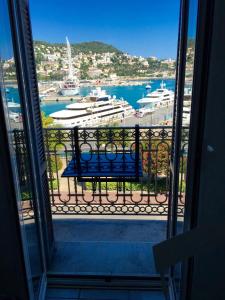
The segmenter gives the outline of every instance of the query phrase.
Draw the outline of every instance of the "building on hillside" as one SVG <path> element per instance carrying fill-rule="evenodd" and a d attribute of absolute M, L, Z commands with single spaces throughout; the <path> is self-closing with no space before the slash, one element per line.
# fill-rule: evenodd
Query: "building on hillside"
<path fill-rule="evenodd" d="M 88 76 L 91 78 L 96 79 L 94 78 L 99 78 L 103 73 L 103 71 L 97 68 L 93 67 L 89 68 L 88 72 Z"/>

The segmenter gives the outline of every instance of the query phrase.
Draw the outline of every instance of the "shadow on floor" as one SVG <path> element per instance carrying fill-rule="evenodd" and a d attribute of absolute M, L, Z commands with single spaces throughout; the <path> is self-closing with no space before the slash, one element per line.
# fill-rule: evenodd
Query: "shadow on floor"
<path fill-rule="evenodd" d="M 154 220 L 114 220 L 110 219 L 106 220 L 86 219 L 77 219 L 55 219 L 53 223 L 56 243 L 56 247 L 53 261 L 49 273 L 83 275 L 132 276 L 149 276 L 156 275 L 153 259 L 152 250 L 152 245 L 166 239 L 166 221 Z"/>
<path fill-rule="evenodd" d="M 69 290 L 63 289 L 48 289 L 47 294 L 46 300 L 60 300 L 64 299 L 83 300 L 165 300 L 163 293 L 159 291 L 142 291 L 126 290 L 94 289 L 67 289 Z"/>

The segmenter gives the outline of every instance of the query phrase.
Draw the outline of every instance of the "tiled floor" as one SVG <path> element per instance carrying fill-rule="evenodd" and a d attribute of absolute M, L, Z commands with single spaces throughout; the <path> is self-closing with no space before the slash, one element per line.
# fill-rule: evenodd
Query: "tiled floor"
<path fill-rule="evenodd" d="M 154 265 L 152 250 L 153 243 L 139 242 L 140 243 L 130 242 L 126 243 L 122 242 L 59 242 L 56 243 L 57 249 L 54 258 L 54 263 L 53 263 L 50 271 L 60 274 L 63 273 L 85 275 L 95 275 L 118 276 L 122 275 L 129 276 L 146 276 L 157 275 Z"/>
<path fill-rule="evenodd" d="M 152 252 L 152 245 L 165 239 L 166 235 L 166 222 L 157 220 L 117 220 L 65 219 L 54 220 L 54 229 L 56 244 L 56 250 L 50 272 L 59 274 L 63 273 L 87 275 L 93 274 L 98 275 L 134 275 L 147 276 L 155 274 L 154 264 Z M 164 300 L 163 292 L 143 290 L 128 290 L 109 287 L 108 289 L 99 288 L 93 289 L 82 288 L 80 289 L 49 289 L 47 293 L 47 300 L 57 300 L 76 299 L 85 300 Z"/>
<path fill-rule="evenodd" d="M 54 229 L 56 244 L 56 249 L 52 265 L 49 271 L 52 273 L 60 273 L 87 275 L 98 275 L 117 276 L 121 275 L 132 276 L 149 276 L 157 274 L 155 270 L 152 252 L 152 245 L 165 239 L 166 235 L 166 222 L 153 220 L 149 221 L 137 220 L 74 220 L 54 220 Z"/>
<path fill-rule="evenodd" d="M 132 290 L 125 290 L 95 289 L 48 289 L 47 293 L 46 300 L 79 300 L 134 300 L 163 300 L 165 299 L 162 292 L 158 291 L 146 291 L 140 290 L 136 291 Z"/>

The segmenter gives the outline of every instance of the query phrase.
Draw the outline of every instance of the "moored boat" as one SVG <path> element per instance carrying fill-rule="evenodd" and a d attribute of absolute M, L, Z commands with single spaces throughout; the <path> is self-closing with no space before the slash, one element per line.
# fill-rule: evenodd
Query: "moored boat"
<path fill-rule="evenodd" d="M 101 87 L 97 87 L 97 88 L 91 91 L 87 97 L 88 98 L 92 101 L 106 101 L 111 99 L 112 97 L 106 93 L 106 90 L 102 90 Z M 114 97 L 115 99 L 115 96 Z"/>
<path fill-rule="evenodd" d="M 87 100 L 84 102 L 79 102 L 72 104 L 66 106 L 66 109 L 50 114 L 50 117 L 54 118 L 54 123 L 60 125 L 67 127 L 71 127 L 78 126 L 82 127 L 87 126 L 97 126 L 107 124 L 114 121 L 120 121 L 129 116 L 134 115 L 135 111 L 131 105 L 125 100 L 118 100 L 110 96 L 105 94 L 99 97 L 99 93 L 96 97 L 96 93 L 89 93 L 89 100 Z M 90 94 L 95 96 L 95 101 L 90 95 Z"/>
<path fill-rule="evenodd" d="M 166 89 L 166 84 L 162 81 L 160 85 L 160 88 L 152 92 L 148 92 L 147 95 L 137 101 L 137 102 L 140 106 L 140 108 L 137 112 L 141 117 L 148 113 L 154 112 L 158 108 L 167 106 L 172 104 L 174 100 L 174 92 L 171 90 Z"/>
<path fill-rule="evenodd" d="M 71 51 L 71 47 L 68 39 L 66 36 L 67 50 L 68 69 L 68 77 L 66 78 L 61 86 L 60 90 L 60 94 L 64 96 L 74 96 L 79 94 L 79 82 L 77 76 L 75 76 L 74 71 L 74 69 L 72 64 Z"/>
<path fill-rule="evenodd" d="M 20 104 L 15 102 L 13 98 L 12 97 L 11 101 L 7 101 L 7 104 L 8 108 L 20 108 Z"/>

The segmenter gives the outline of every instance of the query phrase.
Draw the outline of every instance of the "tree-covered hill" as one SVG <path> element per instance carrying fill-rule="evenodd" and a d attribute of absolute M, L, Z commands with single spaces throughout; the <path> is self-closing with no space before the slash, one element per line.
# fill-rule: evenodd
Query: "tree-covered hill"
<path fill-rule="evenodd" d="M 93 41 L 89 42 L 84 42 L 75 44 L 71 43 L 72 54 L 77 55 L 75 54 L 82 53 L 89 53 L 90 51 L 94 53 L 100 53 L 98 54 L 104 53 L 108 53 L 106 52 L 113 53 L 122 53 L 122 52 L 113 46 L 102 42 L 96 41 Z M 64 43 L 50 43 L 42 41 L 34 41 L 34 46 L 39 46 L 43 45 L 47 47 L 54 47 L 59 48 L 64 47 L 67 45 Z"/>
<path fill-rule="evenodd" d="M 132 77 L 150 77 L 148 76 L 157 77 L 173 77 L 175 72 L 175 60 L 164 60 L 153 57 L 145 58 L 141 56 L 134 56 L 127 53 L 124 53 L 113 46 L 99 41 L 94 41 L 90 42 L 86 42 L 75 44 L 71 44 L 72 59 L 72 63 L 80 79 L 95 79 L 108 78 L 112 75 Z M 37 70 L 38 75 L 40 78 L 61 79 L 67 74 L 67 62 L 66 43 L 51 43 L 40 41 L 34 41 L 34 46 Z"/>

